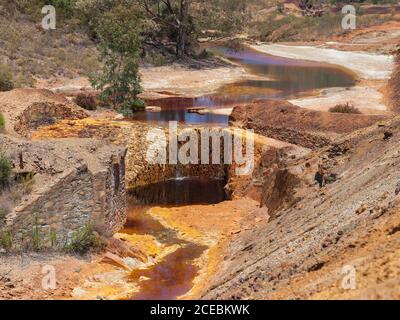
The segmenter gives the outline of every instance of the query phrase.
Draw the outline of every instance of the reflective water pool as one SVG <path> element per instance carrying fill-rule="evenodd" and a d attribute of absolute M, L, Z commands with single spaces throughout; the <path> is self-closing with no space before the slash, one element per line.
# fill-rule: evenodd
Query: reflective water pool
<path fill-rule="evenodd" d="M 176 97 L 148 101 L 148 104 L 162 107 L 162 112 L 141 112 L 136 115 L 137 120 L 157 122 L 177 121 L 183 123 L 200 123 L 227 124 L 228 116 L 208 113 L 203 115 L 187 112 L 188 108 L 195 107 L 222 108 L 250 102 L 256 99 L 265 99 L 292 98 L 313 90 L 332 87 L 349 87 L 355 85 L 355 77 L 351 72 L 334 65 L 282 58 L 261 53 L 251 49 L 235 50 L 222 47 L 209 48 L 214 54 L 221 55 L 246 68 L 255 78 L 251 80 L 243 80 L 222 87 L 214 94 L 194 98 Z"/>
<path fill-rule="evenodd" d="M 223 179 L 213 179 L 197 177 L 187 177 L 185 178 L 172 179 L 156 183 L 147 185 L 143 187 L 132 189 L 129 192 L 131 202 L 135 202 L 139 204 L 168 205 L 181 205 L 204 204 L 214 204 L 224 201 L 226 198 L 224 187 L 226 183 Z"/>

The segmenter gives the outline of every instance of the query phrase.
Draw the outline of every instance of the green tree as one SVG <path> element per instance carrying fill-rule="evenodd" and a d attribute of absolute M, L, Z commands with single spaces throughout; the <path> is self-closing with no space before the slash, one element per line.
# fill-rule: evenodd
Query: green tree
<path fill-rule="evenodd" d="M 100 54 L 100 59 L 103 64 L 103 68 L 101 72 L 91 78 L 93 87 L 102 91 L 100 97 L 103 102 L 112 104 L 114 108 L 118 109 L 126 115 L 132 115 L 135 111 L 144 107 L 144 102 L 137 97 L 143 91 L 140 82 L 139 66 L 142 41 L 140 34 L 142 27 L 142 22 L 141 18 L 133 7 L 120 5 L 103 14 L 98 23 L 96 28 L 96 32 L 99 39 L 98 47 Z"/>
<path fill-rule="evenodd" d="M 191 10 L 192 0 L 137 0 L 148 20 L 156 23 L 157 27 L 152 32 L 156 34 L 156 38 L 165 36 L 175 42 L 175 51 L 177 58 L 181 58 L 188 53 L 192 35 L 194 34 L 195 30 L 193 19 L 191 15 Z"/>

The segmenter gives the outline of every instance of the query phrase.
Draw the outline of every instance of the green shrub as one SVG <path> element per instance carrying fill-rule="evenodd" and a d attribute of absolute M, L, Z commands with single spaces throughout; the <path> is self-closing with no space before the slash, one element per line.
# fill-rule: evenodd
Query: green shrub
<path fill-rule="evenodd" d="M 87 110 L 96 110 L 97 108 L 97 103 L 95 97 L 91 96 L 93 95 L 88 95 L 81 93 L 75 98 L 75 103 L 81 107 Z"/>
<path fill-rule="evenodd" d="M 11 250 L 13 245 L 12 236 L 11 232 L 8 230 L 1 230 L 0 233 L 0 243 L 1 247 L 7 251 L 9 251 Z"/>
<path fill-rule="evenodd" d="M 75 9 L 76 0 L 46 0 L 48 1 L 44 1 L 43 5 L 53 5 L 56 9 L 58 18 L 64 19 L 68 19 L 72 18 L 75 13 L 77 16 L 78 12 Z"/>
<path fill-rule="evenodd" d="M 32 245 L 34 250 L 36 251 L 40 251 L 42 248 L 42 242 L 40 230 L 38 219 L 38 216 L 35 216 L 35 223 L 33 232 L 32 237 Z"/>
<path fill-rule="evenodd" d="M 49 241 L 52 248 L 55 248 L 57 245 L 57 234 L 55 230 L 51 228 L 49 236 Z"/>
<path fill-rule="evenodd" d="M 349 103 L 348 102 L 344 104 L 338 104 L 333 107 L 329 109 L 329 112 L 334 113 L 342 113 L 357 114 L 361 114 L 360 110 Z"/>
<path fill-rule="evenodd" d="M 50 0 L 49 3 L 57 8 L 61 8 L 69 10 L 72 10 L 74 6 L 76 1 L 72 0 Z"/>
<path fill-rule="evenodd" d="M 203 59 L 212 58 L 214 55 L 215 54 L 211 51 L 204 49 L 203 49 L 196 55 L 194 56 L 199 59 Z"/>
<path fill-rule="evenodd" d="M 133 110 L 129 107 L 124 107 L 122 108 L 121 108 L 119 112 L 126 118 L 130 118 L 134 116 L 134 114 Z"/>
<path fill-rule="evenodd" d="M 7 214 L 7 210 L 4 208 L 0 207 L 0 225 L 5 219 Z"/>
<path fill-rule="evenodd" d="M 13 89 L 14 87 L 12 73 L 9 69 L 1 65 L 0 66 L 0 91 L 8 91 Z"/>
<path fill-rule="evenodd" d="M 135 103 L 140 103 L 138 96 L 142 91 L 139 67 L 142 39 L 140 34 L 141 30 L 141 19 L 138 12 L 129 7 L 122 6 L 118 6 L 103 14 L 98 24 L 96 30 L 99 40 L 98 48 L 100 53 L 100 59 L 103 63 L 103 67 L 101 72 L 91 77 L 93 87 L 101 91 L 100 97 L 103 103 L 111 103 L 115 109 L 127 109 L 131 107 L 133 112 L 136 110 Z"/>
<path fill-rule="evenodd" d="M 144 101 L 140 99 L 137 99 L 135 100 L 131 102 L 130 102 L 129 106 L 135 111 L 142 110 L 145 108 L 145 103 Z"/>
<path fill-rule="evenodd" d="M 9 181 L 10 181 L 12 167 L 11 163 L 7 157 L 3 154 L 0 153 L 0 189 L 4 189 L 5 187 L 9 185 Z"/>
<path fill-rule="evenodd" d="M 78 231 L 73 234 L 71 242 L 67 244 L 64 248 L 66 252 L 70 253 L 83 255 L 91 251 L 98 251 L 102 249 L 104 245 L 99 236 L 95 232 L 91 223 L 87 223 L 82 229 Z"/>
<path fill-rule="evenodd" d="M 5 125 L 5 120 L 3 114 L 0 113 L 0 130 L 4 129 Z"/>
<path fill-rule="evenodd" d="M 163 53 L 157 52 L 151 52 L 146 58 L 147 61 L 152 64 L 152 65 L 157 67 L 166 65 L 168 63 L 168 59 L 167 58 Z"/>

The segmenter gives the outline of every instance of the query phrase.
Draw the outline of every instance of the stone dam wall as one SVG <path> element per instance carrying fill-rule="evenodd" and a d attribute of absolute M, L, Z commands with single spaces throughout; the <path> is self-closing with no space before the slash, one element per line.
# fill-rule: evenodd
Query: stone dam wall
<path fill-rule="evenodd" d="M 125 164 L 126 148 L 114 146 L 105 146 L 99 141 L 88 139 L 81 139 L 78 146 L 76 140 L 38 141 L 23 141 L 0 135 L 1 151 L 11 159 L 16 173 L 24 173 L 29 172 L 34 174 L 34 182 L 32 191 L 17 203 L 12 211 L 8 212 L 0 228 L 10 233 L 13 239 L 13 247 L 21 249 L 29 248 L 32 236 L 36 232 L 43 247 L 62 247 L 69 243 L 76 234 L 86 226 L 91 225 L 100 236 L 108 237 L 119 231 L 126 221 Z"/>

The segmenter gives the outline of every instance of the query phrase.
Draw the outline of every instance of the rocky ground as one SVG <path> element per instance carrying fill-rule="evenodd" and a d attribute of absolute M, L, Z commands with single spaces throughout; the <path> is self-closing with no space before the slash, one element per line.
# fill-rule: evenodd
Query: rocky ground
<path fill-rule="evenodd" d="M 373 124 L 387 118 L 384 116 L 356 114 L 330 113 L 331 112 L 311 111 L 294 105 L 289 102 L 280 100 L 266 100 L 235 107 L 230 117 L 230 123 L 235 126 L 254 129 L 256 133 L 279 140 L 312 149 L 319 148 L 329 144 L 342 135 L 350 133 Z"/>
<path fill-rule="evenodd" d="M 257 211 L 257 202 L 247 199 L 229 201 L 214 205 L 202 205 L 178 207 L 152 207 L 145 214 L 159 222 L 165 230 L 171 231 L 179 242 L 166 244 L 160 237 L 149 234 L 140 235 L 129 234 L 122 232 L 114 236 L 140 247 L 147 255 L 153 257 L 145 264 L 132 264 L 131 259 L 124 258 L 123 261 L 129 266 L 124 268 L 120 265 L 112 271 L 96 273 L 97 282 L 90 278 L 80 282 L 78 287 L 73 290 L 73 297 L 80 299 L 94 299 L 99 296 L 110 299 L 134 297 L 141 284 L 146 278 L 142 278 L 137 281 L 127 281 L 135 269 L 142 270 L 157 264 L 169 254 L 188 244 L 194 244 L 200 246 L 204 246 L 205 250 L 195 263 L 199 270 L 199 274 L 195 279 L 191 290 L 184 295 L 180 299 L 196 298 L 203 289 L 207 285 L 211 275 L 215 273 L 224 257 L 222 251 L 230 241 L 231 238 L 241 230 L 250 229 L 261 221 L 265 221 L 265 217 L 261 211 Z"/>
<path fill-rule="evenodd" d="M 94 254 L 84 257 L 65 256 L 58 253 L 50 254 L 30 254 L 21 256 L 5 255 L 0 255 L 0 281 L 2 285 L 0 291 L 0 299 L 123 299 L 132 297 L 138 290 L 140 282 L 129 281 L 129 276 L 135 268 L 145 268 L 157 263 L 161 259 L 181 246 L 177 244 L 168 245 L 162 244 L 162 240 L 149 234 L 141 235 L 130 235 L 122 232 L 114 236 L 115 240 L 120 239 L 132 246 L 139 248 L 144 254 L 153 257 L 148 262 L 142 263 L 117 250 L 115 246 L 110 245 L 105 253 L 99 254 Z M 258 202 L 247 199 L 230 201 L 211 206 L 197 206 L 170 208 L 156 207 L 148 210 L 148 214 L 161 223 L 163 227 L 177 235 L 178 240 L 207 247 L 207 249 L 196 262 L 200 270 L 193 287 L 182 299 L 197 297 L 199 293 L 209 281 L 211 275 L 215 273 L 224 257 L 222 251 L 230 241 L 233 236 L 242 230 L 249 230 L 262 221 L 267 222 L 265 215 L 262 211 L 257 211 Z M 48 266 L 54 267 L 56 282 L 56 289 L 46 289 L 42 284 L 43 279 L 48 273 Z M 112 251 L 117 255 L 109 255 Z"/>
<path fill-rule="evenodd" d="M 290 187 L 298 201 L 292 206 L 275 211 L 268 224 L 242 233 L 230 245 L 226 254 L 232 258 L 222 264 L 219 274 L 215 274 L 213 287 L 204 293 L 203 298 L 234 299 L 278 299 L 347 298 L 400 298 L 398 289 L 400 268 L 398 256 L 399 232 L 399 189 L 400 177 L 398 173 L 399 159 L 398 118 L 391 121 L 370 127 L 350 136 L 338 143 L 309 155 L 284 169 L 296 172 L 300 182 Z M 316 164 L 322 166 L 325 177 L 335 177 L 327 180 L 321 189 L 314 183 L 314 172 L 308 169 Z M 343 284 L 348 267 L 355 271 L 356 286 L 351 290 Z"/>
<path fill-rule="evenodd" d="M 84 278 L 92 276 L 97 273 L 103 273 L 108 272 L 114 268 L 110 265 L 106 264 L 95 264 L 89 262 L 101 258 L 96 256 L 88 257 L 75 257 L 68 255 L 60 255 L 60 253 L 49 253 L 47 254 L 40 253 L 36 254 L 10 255 L 1 254 L 0 259 L 0 299 L 8 300 L 23 299 L 35 300 L 50 299 L 71 299 L 73 290 Z M 54 270 L 55 280 L 56 280 L 55 287 L 48 287 L 48 282 L 44 279 L 47 275 L 51 275 Z"/>

